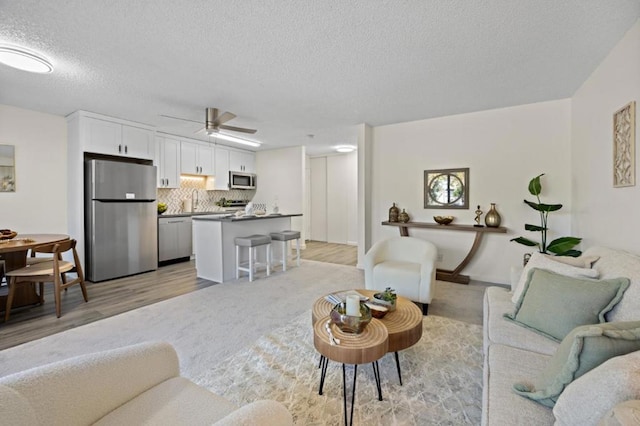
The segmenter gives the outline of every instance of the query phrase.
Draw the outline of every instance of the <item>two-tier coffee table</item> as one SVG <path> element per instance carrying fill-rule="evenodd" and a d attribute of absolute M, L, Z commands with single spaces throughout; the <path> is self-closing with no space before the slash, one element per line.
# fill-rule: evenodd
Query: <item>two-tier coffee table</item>
<path fill-rule="evenodd" d="M 387 351 L 395 353 L 395 358 L 398 374 L 400 384 L 402 385 L 402 378 L 398 352 L 410 347 L 419 341 L 422 336 L 422 324 L 423 316 L 421 310 L 411 300 L 398 296 L 396 302 L 396 310 L 393 312 L 389 312 L 380 320 L 387 330 L 388 334 L 388 347 Z M 312 321 L 315 326 L 318 319 L 325 317 L 329 315 L 333 305 L 329 302 L 323 296 L 314 303 L 312 310 Z M 356 289 L 359 293 L 372 299 L 376 291 L 363 289 Z"/>

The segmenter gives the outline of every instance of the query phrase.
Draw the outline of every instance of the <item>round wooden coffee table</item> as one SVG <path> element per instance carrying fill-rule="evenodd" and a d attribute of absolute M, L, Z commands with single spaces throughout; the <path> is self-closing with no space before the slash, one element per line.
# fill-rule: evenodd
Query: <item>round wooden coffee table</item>
<path fill-rule="evenodd" d="M 389 312 L 380 320 L 387 330 L 389 335 L 388 352 L 394 352 L 400 385 L 402 385 L 402 379 L 398 351 L 406 349 L 418 342 L 422 336 L 422 325 L 423 315 L 421 310 L 413 302 L 406 298 L 398 296 L 396 302 L 396 310 L 393 312 Z M 323 296 L 316 301 L 312 308 L 312 321 L 315 323 L 318 319 L 329 315 L 333 305 Z M 357 292 L 372 299 L 374 294 L 378 291 L 362 289 L 356 289 Z"/>
<path fill-rule="evenodd" d="M 381 321 L 373 319 L 360 334 L 344 333 L 335 325 L 331 323 L 328 315 L 317 320 L 314 325 L 314 346 L 321 355 L 320 367 L 321 375 L 319 392 L 321 396 L 327 368 L 328 360 L 342 363 L 343 379 L 343 401 L 345 424 L 352 424 L 357 372 L 358 364 L 372 363 L 378 394 L 378 399 L 382 400 L 379 370 L 377 361 L 388 352 L 388 331 Z M 350 421 L 347 419 L 346 384 L 346 364 L 353 364 L 354 368 L 351 400 Z M 339 344 L 332 344 L 330 336 L 326 329 L 328 323 L 333 337 L 339 340 Z"/>

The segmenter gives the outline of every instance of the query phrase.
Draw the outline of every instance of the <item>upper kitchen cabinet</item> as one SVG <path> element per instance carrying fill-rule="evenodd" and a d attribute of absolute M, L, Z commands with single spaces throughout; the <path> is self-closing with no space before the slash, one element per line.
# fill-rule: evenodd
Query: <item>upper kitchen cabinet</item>
<path fill-rule="evenodd" d="M 229 172 L 230 150 L 226 148 L 219 146 L 215 146 L 215 170 L 216 172 L 214 182 L 214 190 L 229 190 Z"/>
<path fill-rule="evenodd" d="M 165 136 L 156 136 L 156 159 L 155 163 L 158 168 L 157 181 L 158 188 L 179 188 L 180 184 L 179 180 L 180 176 L 180 158 L 181 142 L 177 139 Z"/>
<path fill-rule="evenodd" d="M 243 151 L 230 150 L 229 157 L 229 171 L 237 171 L 251 173 L 255 173 L 255 155 L 253 152 Z"/>
<path fill-rule="evenodd" d="M 215 173 L 215 153 L 214 149 L 210 144 L 202 142 L 181 140 L 180 157 L 180 162 L 181 166 L 180 170 L 182 174 L 198 175 L 213 176 Z"/>
<path fill-rule="evenodd" d="M 118 122 L 91 117 L 81 116 L 79 121 L 80 127 L 80 139 L 84 151 L 88 152 L 145 159 L 153 159 L 153 151 L 151 148 L 156 133 L 152 130 L 140 127 L 129 126 Z"/>

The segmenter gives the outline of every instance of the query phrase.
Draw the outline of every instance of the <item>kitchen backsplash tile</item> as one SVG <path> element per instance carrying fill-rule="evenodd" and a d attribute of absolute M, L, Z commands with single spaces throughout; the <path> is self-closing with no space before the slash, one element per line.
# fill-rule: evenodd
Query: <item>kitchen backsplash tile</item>
<path fill-rule="evenodd" d="M 157 193 L 157 202 L 161 202 L 167 204 L 167 214 L 176 214 L 183 213 L 183 200 L 187 199 L 191 200 L 195 199 L 194 194 L 195 189 L 198 201 L 196 211 L 216 211 L 220 209 L 215 203 L 222 198 L 229 200 L 243 200 L 250 201 L 255 194 L 255 190 L 230 190 L 226 191 L 220 190 L 206 190 L 206 179 L 198 177 L 181 177 L 180 182 L 180 188 L 173 189 L 163 188 L 158 188 Z"/>

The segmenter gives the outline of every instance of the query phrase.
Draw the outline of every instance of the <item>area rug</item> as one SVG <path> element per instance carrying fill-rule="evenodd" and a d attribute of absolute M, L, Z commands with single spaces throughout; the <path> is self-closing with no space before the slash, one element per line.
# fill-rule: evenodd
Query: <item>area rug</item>
<path fill-rule="evenodd" d="M 388 354 L 381 359 L 380 366 L 383 400 L 379 402 L 371 365 L 363 365 L 358 368 L 353 422 L 358 425 L 480 425 L 482 390 L 482 327 L 434 315 L 423 318 L 423 337 L 415 346 L 400 352 L 403 386 L 399 382 L 393 354 Z M 288 407 L 297 425 L 338 425 L 344 423 L 342 391 L 342 365 L 330 361 L 322 397 L 318 393 L 320 371 L 318 367 L 318 353 L 314 350 L 310 311 L 258 340 L 255 344 L 193 378 L 196 382 L 240 405 L 260 399 L 276 399 Z M 353 373 L 353 366 L 347 366 L 348 395 Z"/>

